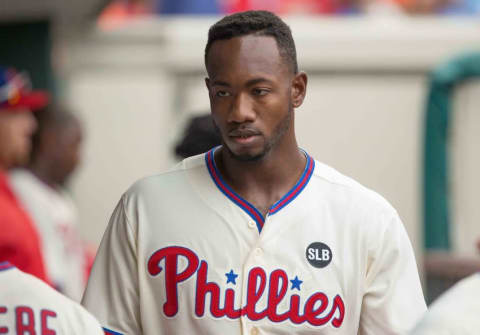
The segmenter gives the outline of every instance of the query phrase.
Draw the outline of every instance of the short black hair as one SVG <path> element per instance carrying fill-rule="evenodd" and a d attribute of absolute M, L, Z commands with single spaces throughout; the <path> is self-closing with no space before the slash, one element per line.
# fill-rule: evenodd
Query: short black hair
<path fill-rule="evenodd" d="M 289 26 L 273 13 L 266 11 L 246 11 L 233 14 L 225 17 L 210 27 L 208 35 L 208 41 L 205 50 L 205 65 L 207 65 L 207 59 L 208 53 L 213 43 L 218 40 L 224 40 L 246 35 L 253 34 L 261 36 L 271 36 L 275 38 L 280 55 L 282 56 L 295 74 L 298 72 L 298 68 L 295 44 Z"/>
<path fill-rule="evenodd" d="M 190 119 L 186 128 L 185 129 L 183 137 L 176 145 L 174 149 L 176 155 L 181 158 L 185 158 L 203 153 L 222 144 L 221 137 L 214 124 L 211 114 L 205 114 L 200 116 L 196 116 Z"/>

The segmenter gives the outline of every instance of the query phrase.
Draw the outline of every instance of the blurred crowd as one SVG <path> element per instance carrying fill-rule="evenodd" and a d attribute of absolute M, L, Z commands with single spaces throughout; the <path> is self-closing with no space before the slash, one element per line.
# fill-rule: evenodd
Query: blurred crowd
<path fill-rule="evenodd" d="M 225 14 L 248 10 L 267 10 L 282 15 L 345 15 L 368 14 L 402 14 L 409 15 L 426 14 L 449 15 L 474 15 L 480 13 L 480 0 L 199 0 L 195 1 L 183 0 L 113 0 L 106 7 L 99 19 L 101 24 L 113 20 L 124 19 L 141 15 L 149 15 L 156 14 L 160 15 Z"/>
<path fill-rule="evenodd" d="M 0 86 L 1 90 L 0 111 L 0 227 L 2 232 L 9 232 L 0 236 L 0 261 L 10 261 L 20 269 L 39 277 L 64 294 L 77 301 L 81 299 L 93 257 L 89 247 L 80 239 L 77 229 L 77 217 L 74 205 L 65 189 L 66 181 L 78 166 L 82 139 L 82 127 L 80 121 L 69 111 L 50 102 L 48 93 L 40 91 L 32 91 L 28 74 L 9 68 L 0 68 Z"/>
<path fill-rule="evenodd" d="M 17 268 L 42 280 L 59 292 L 76 301 L 80 301 L 85 288 L 94 257 L 95 248 L 87 244 L 80 238 L 76 208 L 66 189 L 69 178 L 78 166 L 80 161 L 83 132 L 82 124 L 76 115 L 66 108 L 54 103 L 46 91 L 33 91 L 29 76 L 26 72 L 19 72 L 12 68 L 0 67 L 0 265 L 5 263 L 14 264 Z M 176 146 L 174 150 L 178 158 L 183 158 L 204 152 L 220 144 L 220 137 L 216 132 L 209 114 L 192 118 L 185 131 L 184 136 Z"/>

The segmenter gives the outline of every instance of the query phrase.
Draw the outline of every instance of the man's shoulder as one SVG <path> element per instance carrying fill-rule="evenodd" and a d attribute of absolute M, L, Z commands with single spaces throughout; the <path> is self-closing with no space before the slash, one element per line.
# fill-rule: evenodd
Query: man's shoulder
<path fill-rule="evenodd" d="M 468 309 L 478 311 L 478 308 L 480 308 L 480 302 L 477 297 L 480 292 L 480 272 L 477 272 L 463 279 L 454 285 L 451 289 L 447 291 L 434 302 L 431 306 L 432 311 L 448 309 L 457 302 L 461 301 L 463 306 L 468 307 Z"/>
<path fill-rule="evenodd" d="M 314 177 L 319 181 L 329 186 L 331 193 L 338 195 L 343 200 L 357 203 L 369 209 L 375 209 L 392 213 L 396 215 L 396 211 L 390 203 L 381 195 L 375 191 L 363 185 L 354 179 L 343 174 L 332 167 L 316 160 L 315 165 Z"/>
<path fill-rule="evenodd" d="M 16 187 L 20 186 L 20 187 L 24 186 L 29 187 L 39 187 L 39 185 L 40 181 L 38 179 L 32 172 L 27 169 L 23 168 L 19 168 L 17 169 L 13 169 L 13 170 L 9 172 L 9 177 L 10 183 Z"/>
<path fill-rule="evenodd" d="M 142 178 L 135 182 L 125 193 L 125 197 L 131 197 L 136 195 L 154 192 L 172 192 L 179 191 L 183 185 L 188 184 L 188 179 L 193 177 L 198 170 L 205 170 L 205 154 L 201 154 L 195 156 L 189 157 L 176 164 L 170 169 L 162 173 Z"/>
<path fill-rule="evenodd" d="M 15 169 L 9 172 L 9 177 L 10 183 L 15 193 L 24 201 L 32 198 L 36 200 L 42 201 L 49 201 L 49 199 L 52 195 L 56 195 L 56 193 L 51 187 L 46 184 L 33 174 L 30 170 L 22 168 L 18 168 L 20 169 Z"/>
<path fill-rule="evenodd" d="M 73 306 L 75 303 L 61 294 L 41 280 L 30 274 L 24 272 L 13 266 L 10 269 L 0 272 L 0 282 L 12 287 L 19 288 L 22 292 L 22 299 L 38 302 L 44 302 L 53 305 Z"/>
<path fill-rule="evenodd" d="M 79 326 L 80 324 L 90 330 L 98 330 L 100 334 L 101 326 L 92 315 L 83 307 L 78 303 L 66 297 L 51 287 L 41 280 L 14 267 L 13 267 L 0 273 L 0 283 L 5 284 L 15 289 L 10 292 L 6 292 L 5 299 L 9 300 L 11 303 L 45 309 L 55 311 L 62 324 L 62 329 L 67 330 L 71 330 Z M 21 292 L 21 294 L 13 293 L 11 292 Z"/>
<path fill-rule="evenodd" d="M 410 334 L 415 335 L 444 334 L 477 334 L 480 326 L 480 322 L 478 316 L 478 311 L 480 307 L 480 303 L 477 297 L 480 292 L 480 273 L 476 273 L 459 282 L 447 291 L 431 304 L 427 313 Z"/>

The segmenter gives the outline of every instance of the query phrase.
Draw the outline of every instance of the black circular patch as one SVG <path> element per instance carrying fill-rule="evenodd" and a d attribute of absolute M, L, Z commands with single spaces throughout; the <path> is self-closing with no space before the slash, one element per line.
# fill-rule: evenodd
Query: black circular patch
<path fill-rule="evenodd" d="M 332 261 L 333 255 L 331 250 L 328 245 L 321 242 L 313 242 L 307 247 L 306 252 L 306 257 L 309 263 L 313 266 L 317 268 L 323 268 L 327 266 Z"/>

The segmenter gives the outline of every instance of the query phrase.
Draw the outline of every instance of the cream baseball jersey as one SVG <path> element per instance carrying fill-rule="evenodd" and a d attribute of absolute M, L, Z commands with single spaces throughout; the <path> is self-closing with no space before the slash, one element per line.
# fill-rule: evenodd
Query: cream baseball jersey
<path fill-rule="evenodd" d="M 47 272 L 51 281 L 56 289 L 63 294 L 76 301 L 80 301 L 86 284 L 86 251 L 77 231 L 77 215 L 73 202 L 67 194 L 60 189 L 54 190 L 39 179 L 30 171 L 22 169 L 18 169 L 10 173 L 11 185 L 31 217 L 40 235 Z"/>
<path fill-rule="evenodd" d="M 425 316 L 412 331 L 411 335 L 475 335 L 479 333 L 480 329 L 480 320 L 479 316 L 480 310 L 480 271 L 460 281 L 436 300 L 433 302 Z"/>
<path fill-rule="evenodd" d="M 8 262 L 1 262 L 0 267 L 0 334 L 23 335 L 99 335 L 104 334 L 98 321 L 79 304 L 72 301 L 59 293 L 40 280 L 19 270 Z"/>
<path fill-rule="evenodd" d="M 171 171 L 139 181 L 123 195 L 113 214 L 101 244 L 82 303 L 99 319 L 107 334 L 339 334 L 406 334 L 426 310 L 412 247 L 396 212 L 383 198 L 307 155 L 305 170 L 295 186 L 271 208 L 265 217 L 226 184 L 215 164 L 213 150 L 205 154 L 188 158 Z"/>

